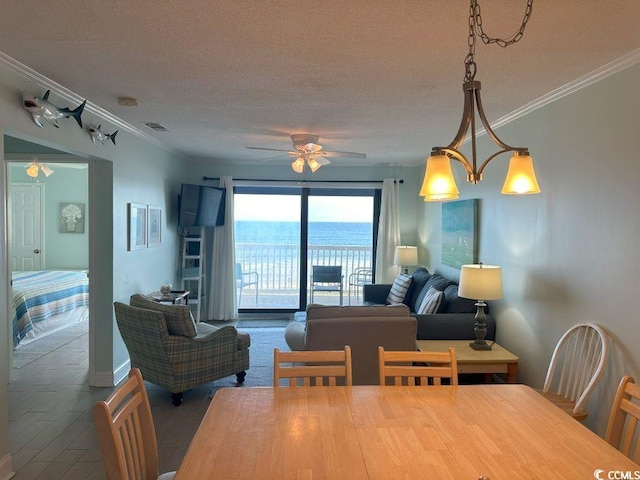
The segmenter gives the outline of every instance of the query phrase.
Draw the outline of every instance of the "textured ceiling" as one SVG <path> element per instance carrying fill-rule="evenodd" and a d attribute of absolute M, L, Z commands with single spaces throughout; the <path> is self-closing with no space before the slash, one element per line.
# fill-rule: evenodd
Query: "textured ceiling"
<path fill-rule="evenodd" d="M 457 130 L 462 108 L 463 62 L 467 49 L 469 3 L 465 0 L 275 0 L 214 0 L 60 1 L 47 4 L 34 0 L 4 3 L 0 20 L 0 50 L 186 155 L 212 162 L 256 163 L 275 153 L 247 150 L 245 146 L 291 149 L 291 133 L 318 134 L 325 149 L 364 152 L 369 157 L 364 160 L 333 159 L 344 164 L 419 164 L 435 145 L 448 144 Z M 627 53 L 640 48 L 640 0 L 534 0 L 533 13 L 522 40 L 508 48 L 478 44 L 476 55 L 486 114 L 491 122 Z M 526 2 L 522 0 L 485 0 L 481 3 L 484 29 L 490 36 L 508 37 L 519 28 Z M 140 106 L 132 108 L 117 105 L 118 96 L 136 97 Z M 152 132 L 144 122 L 160 122 L 169 132 Z"/>

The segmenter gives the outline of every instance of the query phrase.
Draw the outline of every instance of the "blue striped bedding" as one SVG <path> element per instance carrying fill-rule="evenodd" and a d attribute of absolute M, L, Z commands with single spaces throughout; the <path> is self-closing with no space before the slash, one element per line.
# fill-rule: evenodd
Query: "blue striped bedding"
<path fill-rule="evenodd" d="M 88 306 L 89 298 L 89 286 L 86 272 L 80 271 L 23 271 L 12 273 L 12 307 L 13 337 L 14 349 L 20 342 L 33 328 L 33 323 L 48 319 L 57 314 L 66 312 L 80 306 Z"/>

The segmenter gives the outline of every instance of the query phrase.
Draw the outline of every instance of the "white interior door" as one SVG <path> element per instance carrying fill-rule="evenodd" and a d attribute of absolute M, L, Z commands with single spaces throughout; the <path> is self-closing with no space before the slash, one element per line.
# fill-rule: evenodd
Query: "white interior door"
<path fill-rule="evenodd" d="M 11 192 L 10 216 L 11 222 L 11 243 L 10 250 L 12 271 L 27 271 L 42 270 L 44 266 L 42 250 L 42 227 L 41 223 L 42 205 L 42 189 L 43 185 L 39 183 L 27 184 L 11 183 Z"/>

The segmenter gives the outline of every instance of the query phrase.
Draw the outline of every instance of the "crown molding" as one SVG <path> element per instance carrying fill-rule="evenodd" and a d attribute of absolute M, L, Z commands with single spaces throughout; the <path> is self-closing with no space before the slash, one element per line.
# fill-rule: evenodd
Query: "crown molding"
<path fill-rule="evenodd" d="M 497 128 L 522 117 L 546 105 L 556 101 L 581 89 L 598 82 L 607 77 L 620 72 L 640 62 L 640 49 L 636 49 L 568 83 L 528 103 L 491 123 L 491 128 Z M 478 136 L 487 132 L 483 129 L 478 132 Z"/>
<path fill-rule="evenodd" d="M 85 99 L 72 91 L 0 51 L 0 66 L 9 70 L 23 78 L 44 88 L 50 90 L 58 96 L 73 104 L 81 104 Z M 134 126 L 126 122 L 120 118 L 99 106 L 87 100 L 85 110 L 129 133 L 174 154 L 181 156 L 181 154 L 173 149 L 163 142 Z"/>

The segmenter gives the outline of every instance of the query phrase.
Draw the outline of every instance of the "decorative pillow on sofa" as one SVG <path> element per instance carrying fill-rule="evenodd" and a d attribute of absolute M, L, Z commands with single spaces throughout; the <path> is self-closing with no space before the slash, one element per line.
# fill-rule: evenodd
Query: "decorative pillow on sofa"
<path fill-rule="evenodd" d="M 433 287 L 430 287 L 423 299 L 416 313 L 419 314 L 432 314 L 436 313 L 442 301 L 444 295 L 443 292 L 438 290 Z"/>
<path fill-rule="evenodd" d="M 402 303 L 411 283 L 412 279 L 410 275 L 402 273 L 400 273 L 396 278 L 386 299 L 387 304 L 397 304 Z"/>
<path fill-rule="evenodd" d="M 172 335 L 178 335 L 192 338 L 197 335 L 196 325 L 191 315 L 189 307 L 185 305 L 166 305 L 157 302 L 144 295 L 139 294 L 135 294 L 130 297 L 130 305 L 140 308 L 157 311 L 163 313 L 167 326 L 168 331 Z"/>

